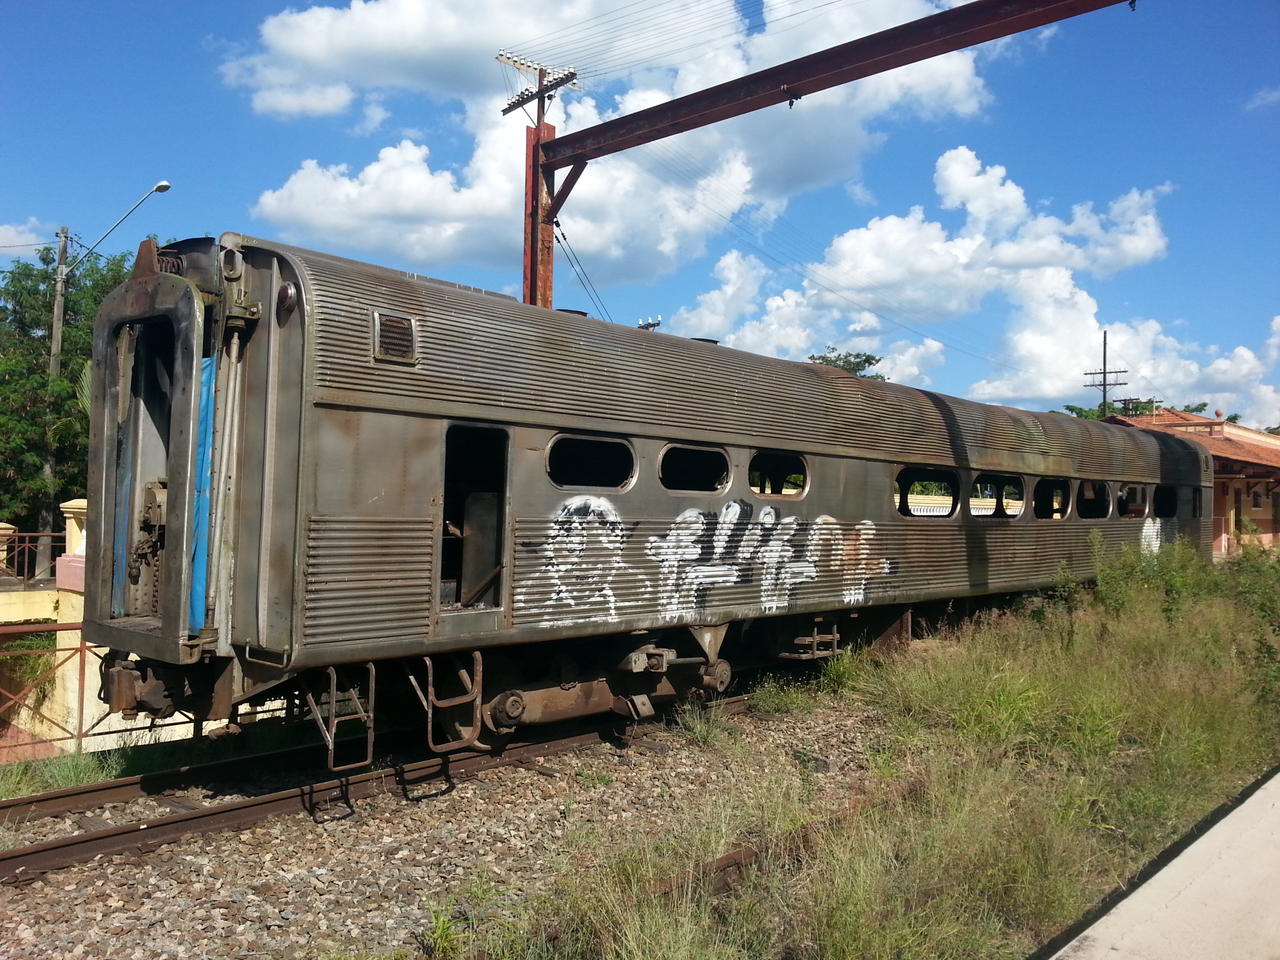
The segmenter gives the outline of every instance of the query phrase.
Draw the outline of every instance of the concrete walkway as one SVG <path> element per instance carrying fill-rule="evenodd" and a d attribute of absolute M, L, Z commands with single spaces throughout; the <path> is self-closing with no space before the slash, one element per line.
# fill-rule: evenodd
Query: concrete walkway
<path fill-rule="evenodd" d="M 1051 959 L 1056 960 L 1280 960 L 1280 776 L 1276 776 Z"/>

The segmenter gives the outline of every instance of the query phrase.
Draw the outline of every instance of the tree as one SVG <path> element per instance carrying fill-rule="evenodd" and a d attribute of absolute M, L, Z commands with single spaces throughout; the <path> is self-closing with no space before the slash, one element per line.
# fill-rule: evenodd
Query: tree
<path fill-rule="evenodd" d="M 1208 408 L 1208 401 L 1202 401 L 1196 404 L 1189 404 L 1185 405 L 1181 408 L 1181 412 L 1186 412 L 1194 414 L 1202 414 Z"/>
<path fill-rule="evenodd" d="M 1064 413 L 1081 419 L 1100 420 L 1107 416 L 1117 415 L 1126 416 L 1141 416 L 1155 414 L 1157 401 L 1154 397 L 1143 400 L 1137 400 L 1122 407 L 1109 402 L 1105 403 L 1105 410 L 1098 407 L 1083 407 L 1072 404 L 1064 404 L 1062 410 L 1054 410 L 1049 412 Z"/>
<path fill-rule="evenodd" d="M 67 277 L 60 377 L 48 381 L 48 354 L 54 290 L 54 250 L 46 247 L 38 252 L 38 262 L 15 260 L 8 269 L 0 270 L 0 520 L 16 524 L 20 530 L 36 530 L 41 503 L 56 503 L 85 493 L 88 435 L 84 429 L 66 429 L 66 425 L 86 422 L 76 399 L 77 384 L 91 352 L 93 319 L 104 296 L 127 277 L 130 254 L 89 258 Z M 42 478 L 42 465 L 49 454 L 55 467 L 52 486 Z"/>
<path fill-rule="evenodd" d="M 834 345 L 828 345 L 824 353 L 807 356 L 809 361 L 834 367 L 863 378 L 872 380 L 885 381 L 889 378 L 879 374 L 865 372 L 880 363 L 883 358 L 869 353 L 861 352 L 840 352 Z"/>

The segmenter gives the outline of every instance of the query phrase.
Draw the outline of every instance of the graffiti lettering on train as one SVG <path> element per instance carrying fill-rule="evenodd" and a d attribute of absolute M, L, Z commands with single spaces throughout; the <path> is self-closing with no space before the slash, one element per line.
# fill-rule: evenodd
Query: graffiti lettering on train
<path fill-rule="evenodd" d="M 699 611 L 722 604 L 759 604 L 769 614 L 786 610 L 795 600 L 798 588 L 809 583 L 827 599 L 849 604 L 865 604 L 871 579 L 892 569 L 889 559 L 876 556 L 874 522 L 845 523 L 825 515 L 809 520 L 781 515 L 774 506 L 757 507 L 741 499 L 724 503 L 718 513 L 687 509 L 654 533 L 654 520 L 625 520 L 609 500 L 592 496 L 575 496 L 562 503 L 541 539 L 521 539 L 517 547 L 526 554 L 520 567 L 525 574 L 514 599 L 518 610 L 544 615 L 546 622 L 615 621 L 628 615 L 627 607 L 679 621 L 696 615 Z"/>

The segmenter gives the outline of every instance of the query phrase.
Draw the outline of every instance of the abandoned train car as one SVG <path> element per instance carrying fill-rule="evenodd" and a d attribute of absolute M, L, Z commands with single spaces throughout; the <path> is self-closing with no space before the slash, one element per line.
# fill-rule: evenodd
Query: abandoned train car
<path fill-rule="evenodd" d="M 103 696 L 118 710 L 228 717 L 239 703 L 300 683 L 318 717 L 341 701 L 366 720 L 379 690 L 407 689 L 426 712 L 432 744 L 444 750 L 528 723 L 610 708 L 642 717 L 661 697 L 728 684 L 732 662 L 749 655 L 828 656 L 861 608 L 1033 589 L 1051 583 L 1063 563 L 1081 578 L 1093 573 L 1089 538 L 1151 546 L 1181 536 L 1207 549 L 1212 525 L 1203 511 L 1211 464 L 1200 445 L 1176 436 L 994 406 L 528 305 L 504 296 L 235 234 L 140 249 L 132 277 L 106 300 L 96 323 L 85 637 L 118 652 L 103 670 Z"/>

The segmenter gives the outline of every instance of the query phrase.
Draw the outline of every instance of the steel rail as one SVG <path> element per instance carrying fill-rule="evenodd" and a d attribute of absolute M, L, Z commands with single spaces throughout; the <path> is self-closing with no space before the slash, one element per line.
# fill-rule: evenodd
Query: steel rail
<path fill-rule="evenodd" d="M 35 819 L 73 813 L 84 813 L 109 803 L 120 803 L 161 795 L 168 791 L 205 782 L 234 778 L 245 764 L 269 762 L 274 770 L 301 768 L 314 761 L 315 765 L 323 765 L 324 753 L 321 744 L 306 744 L 274 751 L 260 752 L 88 784 L 79 785 L 36 794 L 0 800 L 0 823 Z"/>
<path fill-rule="evenodd" d="M 99 857 L 128 853 L 142 854 L 190 835 L 235 829 L 275 816 L 299 813 L 313 814 L 335 804 L 351 805 L 353 801 L 398 790 L 407 795 L 415 786 L 439 780 L 465 780 L 495 768 L 526 765 L 538 758 L 569 752 L 603 741 L 618 730 L 617 717 L 596 725 L 590 731 L 551 740 L 518 744 L 497 755 L 480 751 L 468 751 L 401 764 L 278 791 L 254 797 L 105 828 L 0 851 L 0 883 L 29 883 L 45 873 Z M 6 801 L 0 810 L 36 809 L 42 800 L 51 806 L 79 794 L 111 797 L 114 791 L 137 790 L 139 777 Z M 746 695 L 714 701 L 714 708 L 727 714 L 742 712 L 747 700 Z M 633 725 L 622 737 L 626 742 L 643 736 Z"/>

